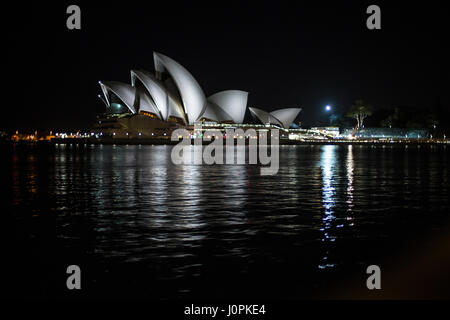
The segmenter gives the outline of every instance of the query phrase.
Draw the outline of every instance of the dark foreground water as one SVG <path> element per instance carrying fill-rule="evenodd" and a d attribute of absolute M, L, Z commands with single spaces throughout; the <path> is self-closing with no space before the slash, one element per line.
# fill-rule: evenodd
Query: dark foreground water
<path fill-rule="evenodd" d="M 276 176 L 261 176 L 257 165 L 213 166 L 173 165 L 170 159 L 171 146 L 77 146 L 29 147 L 8 145 L 2 147 L 4 156 L 7 160 L 2 201 L 6 206 L 3 225 L 12 232 L 7 257 L 2 263 L 10 267 L 6 276 L 12 283 L 9 294 L 20 297 L 143 298 L 161 299 L 170 298 L 307 298 L 326 295 L 334 288 L 345 288 L 347 278 L 355 282 L 355 289 L 365 288 L 366 267 L 371 264 L 381 265 L 382 270 L 396 267 L 403 254 L 412 252 L 409 264 L 415 265 L 414 251 L 424 240 L 448 232 L 450 210 L 449 193 L 449 151 L 446 147 L 296 146 L 280 146 L 280 170 Z M 67 265 L 78 264 L 82 271 L 82 290 L 76 293 L 65 288 Z"/>

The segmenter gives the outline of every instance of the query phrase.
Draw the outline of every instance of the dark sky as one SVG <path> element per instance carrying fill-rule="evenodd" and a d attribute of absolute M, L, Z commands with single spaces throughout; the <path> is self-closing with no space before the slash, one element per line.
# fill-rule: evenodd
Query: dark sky
<path fill-rule="evenodd" d="M 130 82 L 129 69 L 145 69 L 153 72 L 152 51 L 158 51 L 171 57 L 188 69 L 198 81 L 207 96 L 224 89 L 240 89 L 250 92 L 248 105 L 268 110 L 286 107 L 304 107 L 298 119 L 308 124 L 324 116 L 324 105 L 330 104 L 342 110 L 351 105 L 352 101 L 361 98 L 378 107 L 409 106 L 423 108 L 431 107 L 439 98 L 444 107 L 449 107 L 449 76 L 445 68 L 449 55 L 449 37 L 443 28 L 448 21 L 443 5 L 436 1 L 423 2 L 419 5 L 412 1 L 390 3 L 337 1 L 332 2 L 224 1 L 165 1 L 165 5 L 155 5 L 156 1 L 109 3 L 88 3 L 72 1 L 58 4 L 36 3 L 32 5 L 19 3 L 5 11 L 2 24 L 4 47 L 8 57 L 4 75 L 8 83 L 8 99 L 4 101 L 0 129 L 32 128 L 67 129 L 88 128 L 104 107 L 96 96 L 100 91 L 97 80 Z M 69 4 L 79 4 L 82 12 L 82 29 L 78 31 L 66 29 L 66 9 Z M 365 10 L 369 4 L 379 4 L 382 14 L 382 30 L 367 30 Z"/>

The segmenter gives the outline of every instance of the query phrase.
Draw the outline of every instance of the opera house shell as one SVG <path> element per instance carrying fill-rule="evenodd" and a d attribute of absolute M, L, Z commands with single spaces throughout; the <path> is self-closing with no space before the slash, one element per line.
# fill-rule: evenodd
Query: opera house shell
<path fill-rule="evenodd" d="M 264 124 L 268 124 L 277 125 L 283 128 L 288 129 L 302 109 L 300 108 L 289 108 L 281 109 L 274 111 L 270 112 L 270 113 L 260 109 L 256 108 L 249 107 L 249 110 L 253 117 L 259 121 Z"/>
<path fill-rule="evenodd" d="M 155 74 L 140 70 L 131 70 L 131 85 L 119 82 L 99 82 L 107 108 L 114 112 L 118 108 L 132 114 L 145 114 L 163 121 L 174 121 L 181 122 L 186 125 L 191 125 L 202 119 L 221 122 L 243 123 L 247 104 L 248 93 L 240 90 L 228 90 L 219 92 L 207 97 L 193 76 L 182 66 L 172 59 L 162 54 L 154 52 Z"/>

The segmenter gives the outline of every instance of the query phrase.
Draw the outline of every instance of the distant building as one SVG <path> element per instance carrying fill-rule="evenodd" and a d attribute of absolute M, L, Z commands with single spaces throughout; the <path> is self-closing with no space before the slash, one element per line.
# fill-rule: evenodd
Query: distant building
<path fill-rule="evenodd" d="M 310 132 L 321 134 L 328 137 L 335 138 L 339 136 L 340 132 L 339 127 L 312 127 L 310 130 Z"/>
<path fill-rule="evenodd" d="M 420 139 L 429 138 L 431 133 L 426 129 L 419 129 L 397 128 L 363 128 L 356 131 L 352 128 L 347 128 L 342 130 L 338 137 L 341 138 L 347 138 L 353 134 L 355 138 L 363 138 L 386 139 L 390 138 L 395 139 Z"/>

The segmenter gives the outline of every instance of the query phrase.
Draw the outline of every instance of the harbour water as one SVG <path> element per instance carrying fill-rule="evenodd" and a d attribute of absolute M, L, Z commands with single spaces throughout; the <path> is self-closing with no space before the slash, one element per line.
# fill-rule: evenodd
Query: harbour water
<path fill-rule="evenodd" d="M 404 146 L 320 145 L 280 146 L 280 167 L 277 175 L 261 177 L 259 165 L 174 165 L 170 159 L 171 146 L 131 145 L 61 145 L 51 146 L 2 146 L 6 160 L 3 199 L 7 214 L 6 225 L 12 232 L 8 261 L 13 294 L 19 297 L 62 298 L 76 295 L 82 298 L 147 298 L 154 299 L 219 298 L 309 298 L 327 294 L 332 286 L 346 279 L 366 279 L 365 268 L 370 264 L 384 265 L 393 263 L 405 252 L 433 235 L 446 234 L 450 226 L 449 178 L 449 149 L 443 146 Z M 80 265 L 83 289 L 76 293 L 66 290 L 66 267 L 73 264 Z"/>

